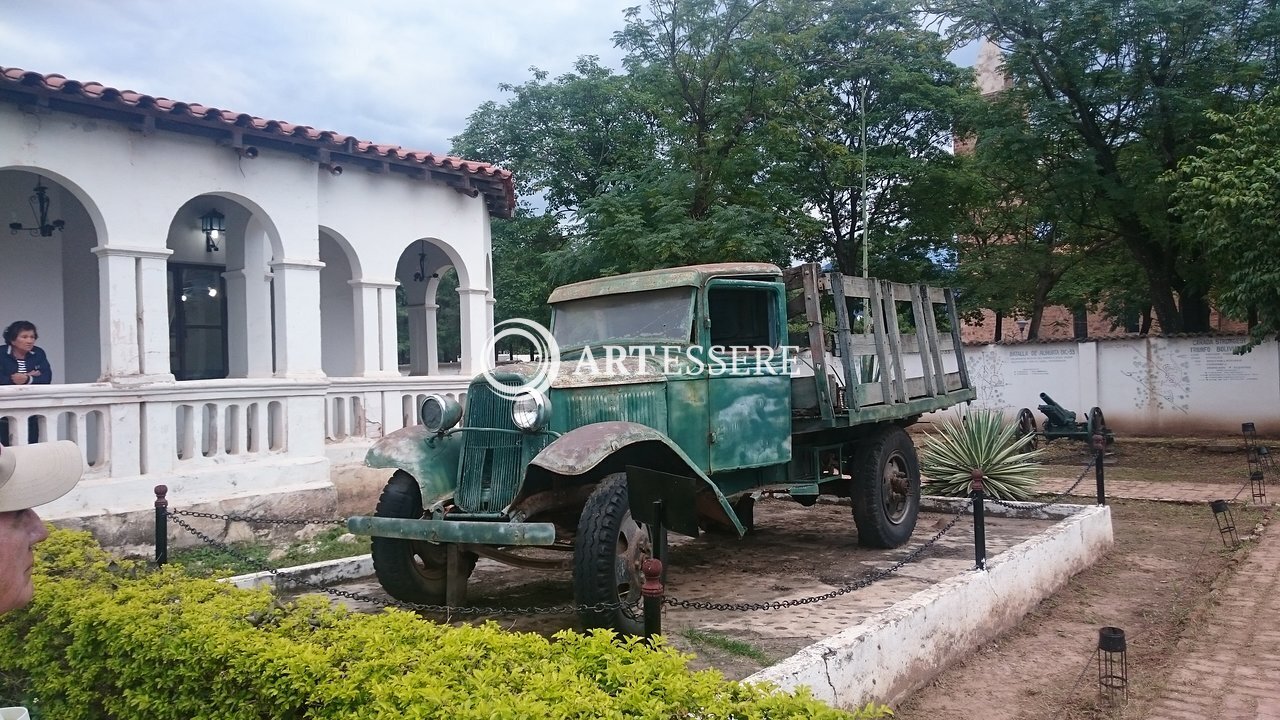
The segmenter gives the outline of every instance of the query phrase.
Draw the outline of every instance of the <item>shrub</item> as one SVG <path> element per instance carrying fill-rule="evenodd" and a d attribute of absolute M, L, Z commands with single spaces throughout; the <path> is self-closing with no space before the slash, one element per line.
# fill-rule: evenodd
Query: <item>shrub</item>
<path fill-rule="evenodd" d="M 966 496 L 971 493 L 972 473 L 975 469 L 983 473 L 985 494 L 989 496 L 1006 500 L 1023 500 L 1029 498 L 1039 480 L 1041 466 L 1035 461 L 1043 454 L 1042 450 L 1021 451 L 1028 443 L 1028 437 L 1018 434 L 1016 426 L 1005 421 L 1002 414 L 993 410 L 971 410 L 956 420 L 948 420 L 938 432 L 927 432 L 922 451 L 922 472 L 927 478 L 926 491 L 931 494 L 950 496 Z"/>
<path fill-rule="evenodd" d="M 28 700 L 43 717 L 64 720 L 298 719 L 529 718 L 849 718 L 802 692 L 792 694 L 726 680 L 715 671 L 689 672 L 686 657 L 658 642 L 655 647 L 600 631 L 587 635 L 565 631 L 550 640 L 537 635 L 506 632 L 493 623 L 456 628 L 426 621 L 411 613 L 393 609 L 374 615 L 352 613 L 314 597 L 283 605 L 266 591 L 245 591 L 206 579 L 190 578 L 178 566 L 152 571 L 140 563 L 113 560 L 86 534 L 59 530 L 37 549 L 36 597 L 29 607 L 0 618 L 0 674 L 25 676 Z M 887 709 L 869 706 L 856 717 L 883 717 Z"/>

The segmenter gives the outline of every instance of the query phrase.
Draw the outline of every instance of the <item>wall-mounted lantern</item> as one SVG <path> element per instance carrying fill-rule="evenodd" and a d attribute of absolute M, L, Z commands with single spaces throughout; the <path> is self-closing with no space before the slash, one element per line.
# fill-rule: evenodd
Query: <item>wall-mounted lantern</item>
<path fill-rule="evenodd" d="M 222 237 L 225 232 L 225 216 L 216 209 L 212 209 L 200 217 L 201 223 L 201 229 L 204 233 L 206 238 L 206 252 L 217 252 L 219 248 L 217 241 Z"/>

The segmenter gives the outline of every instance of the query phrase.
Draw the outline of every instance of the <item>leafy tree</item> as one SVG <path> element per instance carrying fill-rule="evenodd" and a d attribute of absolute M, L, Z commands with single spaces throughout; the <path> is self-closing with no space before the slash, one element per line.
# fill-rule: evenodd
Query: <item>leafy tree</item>
<path fill-rule="evenodd" d="M 824 226 L 799 253 L 808 259 L 831 258 L 842 273 L 860 274 L 864 229 L 870 235 L 875 274 L 907 281 L 937 270 L 936 255 L 948 243 L 959 215 L 953 186 L 961 169 L 950 151 L 953 129 L 976 98 L 971 72 L 947 60 L 948 46 L 937 34 L 920 26 L 913 2 L 902 0 L 828 0 L 808 3 L 811 27 L 784 46 L 801 71 L 795 101 L 784 106 L 776 123 L 781 145 L 795 148 L 778 156 L 785 169 L 777 176 L 794 187 Z M 871 228 L 863 228 L 861 212 L 865 200 Z M 867 197 L 862 196 L 865 170 Z"/>
<path fill-rule="evenodd" d="M 786 263 L 796 237 L 811 232 L 815 225 L 789 188 L 770 179 L 774 159 L 767 132 L 769 119 L 792 97 L 797 75 L 780 52 L 801 16 L 794 10 L 804 5 L 761 0 L 651 0 L 647 16 L 634 7 L 628 11 L 625 27 L 614 38 L 627 53 L 624 61 L 635 95 L 640 98 L 655 142 L 651 159 L 610 174 L 603 192 L 587 204 L 582 245 L 573 248 L 573 258 L 597 272 L 622 271 L 717 260 L 769 260 Z"/>
<path fill-rule="evenodd" d="M 1206 257 L 1219 287 L 1216 298 L 1222 311 L 1238 319 L 1252 319 L 1248 349 L 1280 332 L 1280 89 L 1261 102 L 1235 115 L 1213 113 L 1209 118 L 1221 127 L 1208 144 L 1180 162 L 1176 195 L 1177 207 L 1190 231 L 1188 242 Z"/>
<path fill-rule="evenodd" d="M 654 154 L 654 143 L 646 117 L 631 89 L 630 79 L 600 65 L 597 56 L 582 56 L 575 62 L 573 70 L 549 81 L 547 72 L 531 67 L 532 79 L 520 85 L 502 84 L 498 87 L 512 96 L 506 103 L 486 102 L 470 115 L 464 132 L 452 139 L 453 153 L 498 164 L 513 172 L 525 219 L 539 210 L 569 223 L 577 222 L 583 202 L 604 190 L 603 178 L 611 172 L 631 168 Z"/>
<path fill-rule="evenodd" d="M 1079 173 L 1063 171 L 1079 164 L 1078 147 L 1067 138 L 1046 138 L 1032 130 L 1016 109 L 999 102 L 987 105 L 973 116 L 983 131 L 964 155 L 972 174 L 963 196 L 965 206 L 973 209 L 960 224 L 958 282 L 963 288 L 962 307 L 972 318 L 982 307 L 996 311 L 997 318 L 1021 316 L 1028 320 L 1027 339 L 1039 338 L 1044 308 L 1058 304 L 1076 307 L 1095 305 L 1104 292 L 1084 281 L 1112 242 L 1110 234 L 1098 230 L 1095 219 L 1096 208 L 1089 188 L 1078 186 Z M 1061 286 L 1064 278 L 1074 281 Z"/>
<path fill-rule="evenodd" d="M 1186 242 L 1180 216 L 1172 212 L 1171 182 L 1161 180 L 1213 132 L 1206 111 L 1230 112 L 1256 98 L 1276 82 L 1280 11 L 1271 0 L 1086 0 L 930 0 L 927 9 L 956 21 L 949 31 L 955 39 L 986 37 L 1001 46 L 1012 85 L 995 101 L 1009 108 L 1004 117 L 1022 131 L 1002 134 L 1000 126 L 977 131 L 1014 144 L 1034 139 L 1058 150 L 1050 156 L 1072 161 L 1040 165 L 1048 194 L 1035 199 L 1050 207 L 1080 205 L 1090 212 L 1066 218 L 1077 227 L 1070 235 L 1084 238 L 1110 236 L 1120 243 L 1143 271 L 1153 307 L 1164 332 L 1207 330 L 1211 278 L 1202 246 Z"/>

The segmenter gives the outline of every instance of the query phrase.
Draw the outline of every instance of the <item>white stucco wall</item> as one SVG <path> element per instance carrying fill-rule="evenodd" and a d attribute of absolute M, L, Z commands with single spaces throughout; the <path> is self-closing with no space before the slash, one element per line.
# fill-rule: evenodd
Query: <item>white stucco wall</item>
<path fill-rule="evenodd" d="M 1241 356 L 1232 353 L 1245 339 L 1236 335 L 1219 337 L 1133 338 L 1081 343 L 1030 343 L 968 347 L 965 354 L 971 378 L 978 393 L 974 406 L 1004 410 L 1011 418 L 1021 406 L 1035 410 L 1040 403 L 1039 393 L 1044 392 L 1082 420 L 1092 406 L 1102 407 L 1108 425 L 1118 433 L 1155 435 L 1239 433 L 1241 422 L 1255 422 L 1260 433 L 1280 436 L 1280 353 L 1276 342 L 1268 342 Z M 1044 417 L 1036 411 L 1037 421 L 1042 424 Z"/>
<path fill-rule="evenodd" d="M 321 169 L 316 158 L 260 146 L 257 158 L 242 157 L 218 139 L 143 127 L 139 120 L 108 120 L 0 102 L 0 272 L 0 324 L 23 318 L 36 323 L 57 375 L 55 387 L 0 387 L 0 410 L 20 427 L 31 417 L 47 424 L 53 436 L 75 440 L 86 454 L 86 478 L 47 515 L 63 518 L 146 510 L 155 484 L 170 483 L 184 498 L 175 503 L 241 501 L 331 486 L 326 442 L 374 439 L 412 422 L 406 412 L 428 388 L 440 386 L 457 393 L 458 378 L 400 378 L 395 355 L 397 263 L 425 237 L 463 277 L 464 352 L 479 361 L 491 331 L 486 264 L 490 246 L 486 201 L 416 175 L 350 166 L 339 177 Z M 175 262 L 213 267 L 226 282 L 228 378 L 177 382 L 171 368 L 169 272 Z M 8 222 L 34 223 L 26 203 L 39 175 L 50 189 L 51 217 L 67 221 L 66 229 L 50 238 L 7 234 Z M 199 217 L 213 207 L 226 215 L 226 235 L 207 253 Z"/>
<path fill-rule="evenodd" d="M 56 112 L 33 113 L 0 104 L 0 168 L 44 174 L 55 198 L 54 215 L 69 222 L 62 235 L 37 240 L 55 250 L 74 239 L 74 255 L 65 257 L 61 273 L 55 263 L 21 262 L 32 240 L 25 235 L 0 237 L 0 298 L 5 318 L 16 312 L 41 326 L 42 342 L 57 367 L 75 367 L 78 381 L 89 381 L 88 371 L 110 376 L 137 371 L 135 353 L 118 349 L 102 363 L 68 362 L 63 330 L 86 335 L 84 317 L 68 324 L 63 314 L 65 277 L 75 277 L 74 292 L 94 296 L 99 258 L 82 253 L 91 247 L 137 249 L 162 253 L 171 262 L 236 266 L 237 243 L 260 227 L 264 245 L 260 260 L 277 294 L 287 285 L 292 306 L 276 303 L 275 331 L 278 374 L 318 376 L 324 364 L 337 373 L 395 374 L 394 290 L 399 259 L 425 237 L 458 272 L 465 321 L 464 352 L 478 358 L 491 331 L 486 322 L 492 294 L 488 287 L 489 219 L 483 197 L 470 197 L 443 185 L 394 173 L 377 173 L 350 166 L 339 177 L 321 170 L 313 159 L 263 148 L 256 159 L 243 158 L 211 139 L 158 131 L 146 135 L 121 123 Z M 0 172 L 0 216 L 28 223 L 25 201 L 33 184 L 29 175 Z M 322 226 L 340 238 L 355 259 L 340 272 L 324 272 L 319 239 Z M 227 217 L 228 232 L 216 253 L 206 253 L 198 217 L 215 204 Z M 108 344 L 147 345 L 136 328 L 120 333 L 118 319 L 94 317 Z M 351 354 L 331 361 L 322 360 L 321 338 L 328 335 L 327 345 L 347 344 Z M 166 308 L 156 306 L 159 295 L 152 293 L 142 304 L 162 321 Z M 167 340 L 153 319 L 149 341 L 155 346 Z M 115 263 L 113 283 L 130 271 L 125 261 Z M 167 356 L 167 348 L 151 348 L 152 359 Z M 127 320 L 129 307 L 111 307 Z M 368 353 L 362 348 L 370 341 L 381 346 Z M 322 304 L 335 311 L 322 316 Z"/>

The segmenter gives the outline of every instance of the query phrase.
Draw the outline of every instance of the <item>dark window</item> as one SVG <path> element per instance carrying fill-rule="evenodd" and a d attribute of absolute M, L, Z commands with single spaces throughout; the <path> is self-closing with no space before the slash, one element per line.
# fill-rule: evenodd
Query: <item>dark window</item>
<path fill-rule="evenodd" d="M 1087 338 L 1089 333 L 1088 326 L 1088 317 L 1087 310 L 1082 307 L 1074 309 L 1073 318 L 1073 337 L 1076 339 L 1083 339 Z"/>
<path fill-rule="evenodd" d="M 225 286 L 222 267 L 171 263 L 169 267 L 170 369 L 177 380 L 218 379 L 228 377 Z"/>
<path fill-rule="evenodd" d="M 710 328 L 710 345 L 715 346 L 775 347 L 776 343 L 773 337 L 773 308 L 774 294 L 768 290 L 748 288 L 713 288 L 708 293 Z"/>

